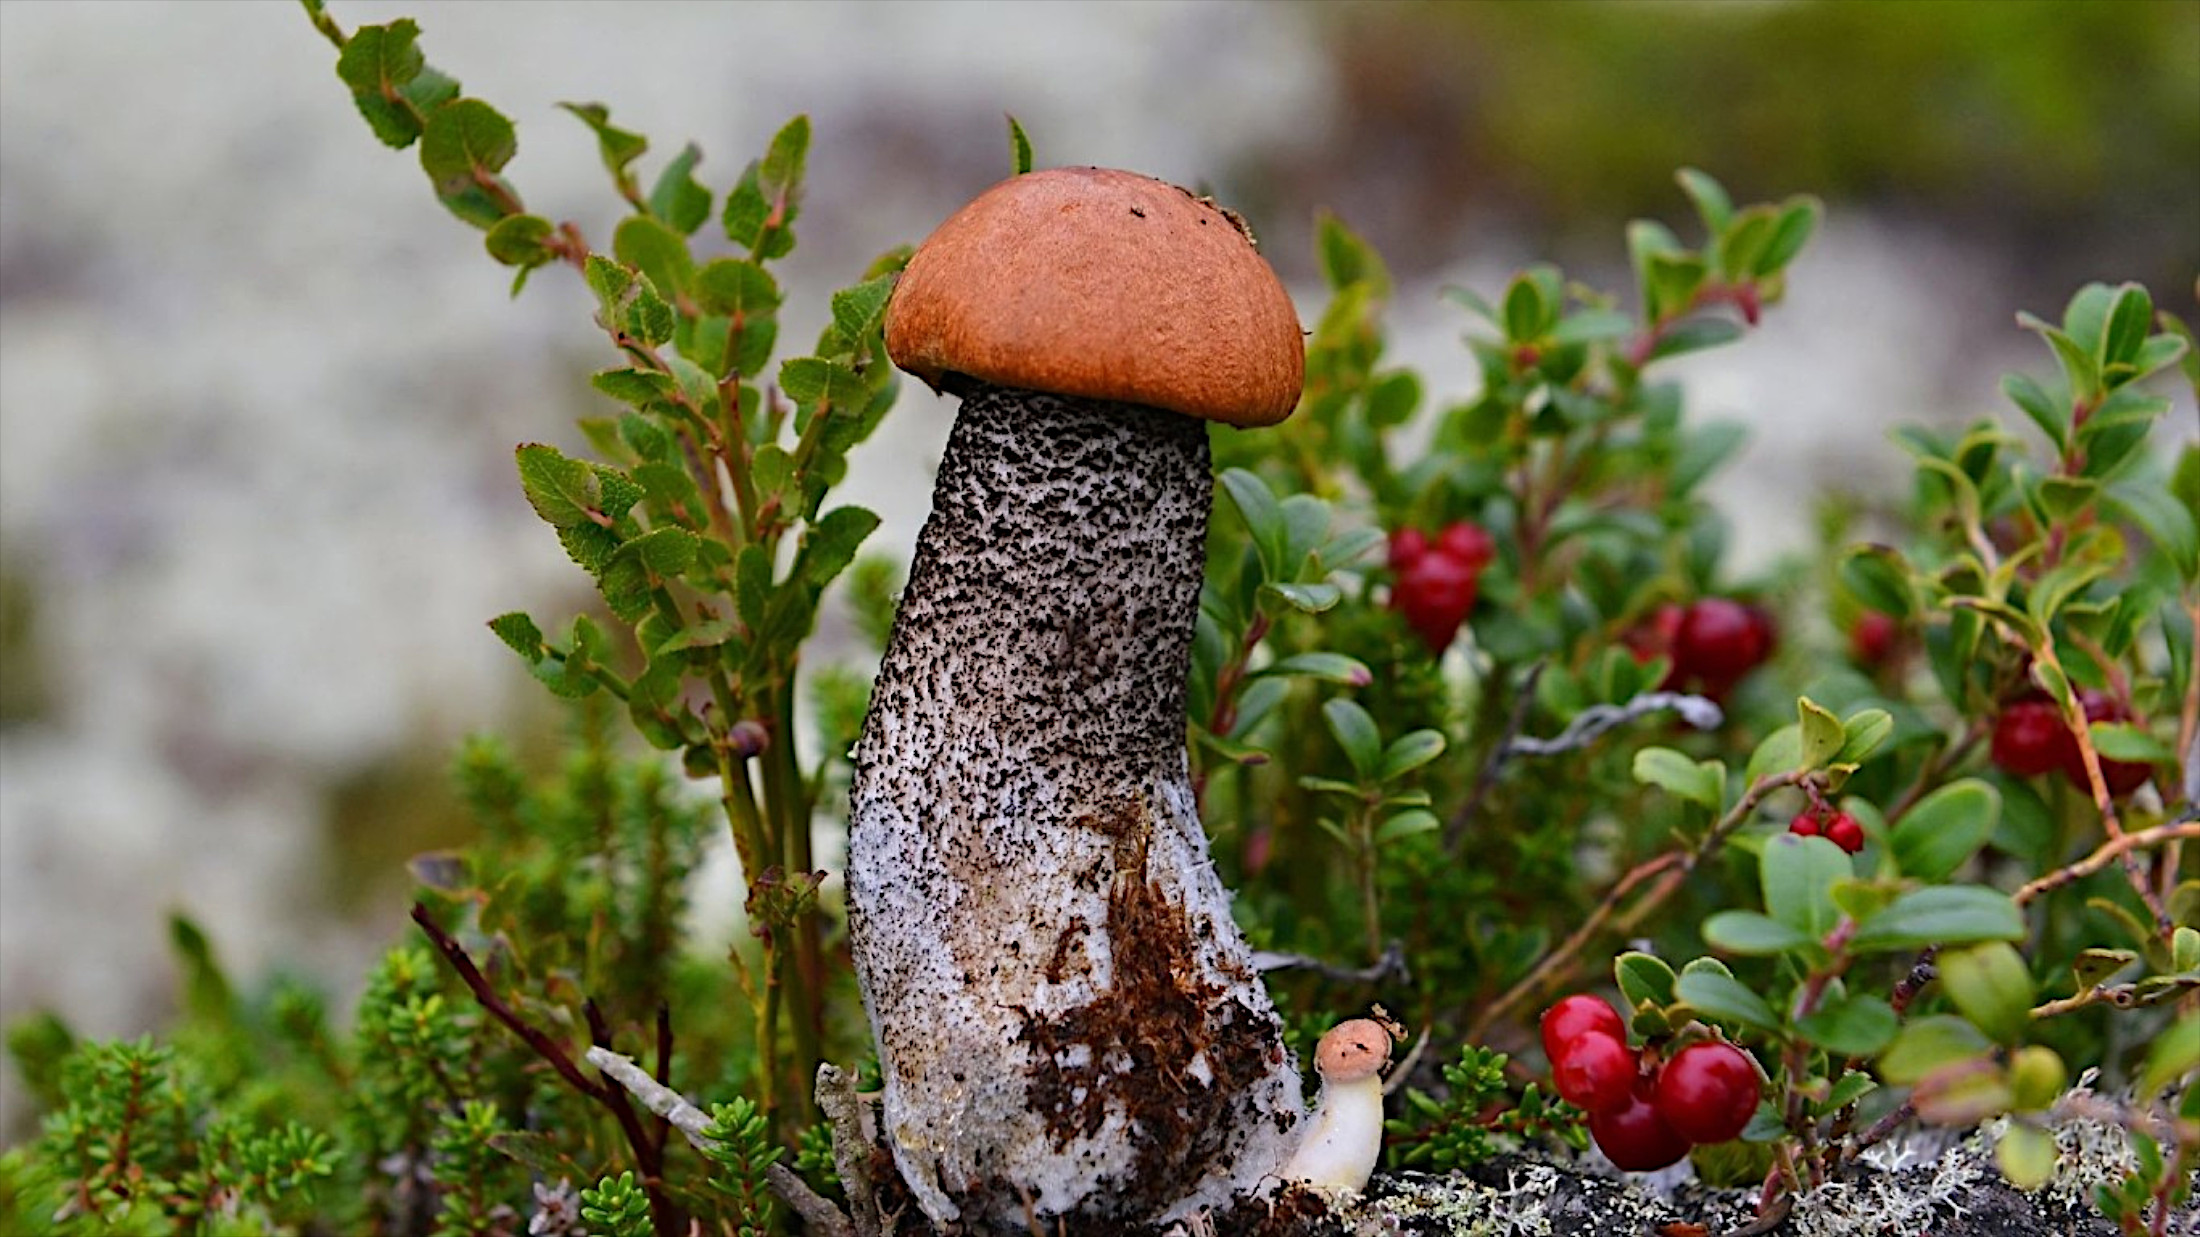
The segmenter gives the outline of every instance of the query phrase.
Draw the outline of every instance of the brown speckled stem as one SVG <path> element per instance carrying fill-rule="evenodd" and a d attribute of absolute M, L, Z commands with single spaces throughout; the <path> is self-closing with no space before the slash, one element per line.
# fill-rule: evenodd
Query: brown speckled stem
<path fill-rule="evenodd" d="M 903 1175 L 931 1217 L 1023 1229 L 1026 1197 L 1039 1215 L 1097 1221 L 1159 1218 L 1247 1191 L 1284 1160 L 1303 1104 L 1280 1029 L 1210 861 L 1187 778 L 1184 690 L 1212 488 L 1205 423 L 1160 410 L 974 385 L 966 391 L 856 755 L 849 867 L 852 949 L 886 1078 L 885 1128 Z"/>

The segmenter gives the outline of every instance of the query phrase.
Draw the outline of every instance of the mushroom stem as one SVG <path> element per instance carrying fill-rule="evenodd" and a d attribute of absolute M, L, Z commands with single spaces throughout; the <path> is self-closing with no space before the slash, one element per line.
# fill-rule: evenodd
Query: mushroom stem
<path fill-rule="evenodd" d="M 885 1076 L 885 1128 L 903 1176 L 930 1218 L 1023 1227 L 1027 1197 L 1038 1214 L 1152 1219 L 1250 1192 L 1284 1160 L 1302 1102 L 1280 1029 L 1212 865 L 1187 778 L 1185 689 L 1212 488 L 1205 424 L 1174 412 L 957 381 L 964 396 L 855 758 L 849 867 L 851 948 Z"/>

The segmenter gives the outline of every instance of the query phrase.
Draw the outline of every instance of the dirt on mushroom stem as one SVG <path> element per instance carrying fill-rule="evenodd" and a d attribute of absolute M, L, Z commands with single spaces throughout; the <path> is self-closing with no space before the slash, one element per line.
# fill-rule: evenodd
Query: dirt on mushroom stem
<path fill-rule="evenodd" d="M 1023 1232 L 1026 1197 L 1039 1216 L 1127 1224 L 1242 1194 L 1283 1161 L 1304 1106 L 1278 1021 L 1234 923 L 1190 795 L 1185 746 L 1185 683 L 1213 488 L 1204 422 L 1162 410 L 968 384 L 856 756 L 849 869 L 852 948 L 886 1079 L 886 1129 L 903 1176 L 931 1216 Z"/>

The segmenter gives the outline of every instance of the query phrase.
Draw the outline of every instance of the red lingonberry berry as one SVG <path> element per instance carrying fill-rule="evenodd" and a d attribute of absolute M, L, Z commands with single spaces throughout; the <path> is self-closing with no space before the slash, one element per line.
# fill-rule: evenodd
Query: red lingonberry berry
<path fill-rule="evenodd" d="M 1879 611 L 1867 611 L 1858 618 L 1850 633 L 1850 649 L 1853 660 L 1867 668 L 1877 668 L 1886 664 L 1895 650 L 1896 643 L 1901 633 L 1900 624 L 1892 617 Z"/>
<path fill-rule="evenodd" d="M 1773 636 L 1769 617 L 1760 610 L 1728 598 L 1701 598 L 1687 608 L 1675 636 L 1673 650 L 1676 672 L 1683 678 L 1699 678 L 1714 695 L 1721 692 L 1767 658 L 1771 649 Z"/>
<path fill-rule="evenodd" d="M 1575 994 L 1561 999 L 1544 1012 L 1539 1023 L 1546 1056 L 1555 1061 L 1565 1046 L 1585 1034 L 1595 1032 L 1625 1042 L 1625 1029 L 1619 1014 L 1605 1001 L 1589 994 Z"/>
<path fill-rule="evenodd" d="M 1648 1078 L 1637 1081 L 1627 1103 L 1609 1111 L 1590 1114 L 1588 1124 L 1593 1140 L 1614 1165 L 1626 1171 L 1641 1172 L 1664 1168 L 1680 1161 L 1688 1152 L 1690 1143 L 1661 1117 L 1653 1100 L 1654 1086 Z"/>
<path fill-rule="evenodd" d="M 1822 831 L 1822 823 L 1823 808 L 1809 808 L 1794 817 L 1789 826 L 1789 833 L 1800 836 L 1818 836 Z"/>
<path fill-rule="evenodd" d="M 1996 718 L 1990 746 L 1991 760 L 2000 768 L 2019 777 L 2037 776 L 2059 768 L 2066 768 L 2075 761 L 2075 743 L 2055 704 L 2039 694 L 2007 703 Z"/>
<path fill-rule="evenodd" d="M 1441 653 L 1453 641 L 1459 627 L 1473 607 L 1478 590 L 1476 569 L 1446 554 L 1429 552 L 1400 569 L 1392 595 L 1392 606 L 1399 611 L 1434 653 Z"/>
<path fill-rule="evenodd" d="M 1388 545 L 1388 566 L 1394 571 L 1400 570 L 1428 553 L 1429 544 L 1425 534 L 1417 528 L 1403 527 L 1391 532 Z"/>
<path fill-rule="evenodd" d="M 2151 767 L 2144 763 L 2100 758 L 2103 777 L 2112 796 L 2121 797 L 2135 790 L 2151 777 Z M 2119 699 L 2100 692 L 2083 689 L 2078 696 L 2089 723 L 2129 721 L 2130 714 Z M 2090 789 L 2082 758 L 2073 739 L 2068 747 L 2062 768 L 2067 777 L 2082 790 Z"/>
<path fill-rule="evenodd" d="M 1667 602 L 1624 634 L 1622 641 L 1638 663 L 1646 663 L 1662 656 L 1670 656 L 1685 612 L 1683 607 Z M 1676 663 L 1660 686 L 1669 688 L 1678 684 L 1679 668 Z"/>
<path fill-rule="evenodd" d="M 1692 1044 L 1663 1064 L 1656 1077 L 1654 1102 L 1657 1113 L 1675 1133 L 1696 1144 L 1713 1144 L 1727 1141 L 1739 1135 L 1755 1111 L 1759 1096 L 1759 1081 L 1755 1068 L 1738 1048 L 1723 1042 L 1709 1041 Z"/>
<path fill-rule="evenodd" d="M 1630 1102 L 1637 1073 L 1637 1055 L 1612 1035 L 1594 1031 L 1582 1034 L 1562 1046 L 1552 1059 L 1554 1088 L 1561 1097 L 1590 1113 L 1609 1112 Z"/>
<path fill-rule="evenodd" d="M 1836 814 L 1824 825 L 1824 836 L 1849 854 L 1856 854 L 1862 850 L 1865 840 L 1863 828 L 1856 818 L 1844 811 Z"/>
<path fill-rule="evenodd" d="M 1458 520 L 1442 530 L 1434 547 L 1437 552 L 1448 554 L 1478 571 L 1489 564 L 1495 558 L 1495 543 L 1489 533 L 1476 524 Z"/>

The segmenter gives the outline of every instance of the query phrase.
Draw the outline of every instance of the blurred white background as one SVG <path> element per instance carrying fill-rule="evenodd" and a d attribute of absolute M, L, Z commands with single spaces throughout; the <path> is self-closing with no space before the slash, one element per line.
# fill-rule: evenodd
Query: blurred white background
<path fill-rule="evenodd" d="M 475 234 L 432 200 L 416 160 L 375 143 L 332 73 L 334 53 L 292 4 L 40 2 L 0 3 L 0 680 L 0 1021 L 52 1006 L 89 1034 L 154 1027 L 171 1001 L 165 916 L 191 914 L 245 982 L 286 967 L 343 992 L 403 917 L 403 856 L 455 828 L 441 766 L 462 733 L 553 725 L 540 692 L 482 624 L 504 610 L 567 615 L 588 589 L 519 495 L 509 450 L 529 438 L 580 448 L 571 420 L 597 406 L 584 374 L 609 363 L 575 278 L 546 269 L 515 303 Z M 1419 6 L 1152 4 L 333 3 L 345 28 L 414 15 L 429 59 L 518 122 L 522 152 L 506 173 L 534 209 L 605 239 L 617 215 L 589 133 L 554 103 L 595 100 L 655 143 L 643 176 L 690 139 L 706 151 L 698 175 L 721 191 L 789 115 L 807 111 L 816 129 L 783 342 L 814 339 L 827 292 L 1009 170 L 1004 111 L 1033 134 L 1041 162 L 1123 165 L 1214 190 L 1247 209 L 1310 321 L 1322 306 L 1304 241 L 1315 209 L 1332 206 L 1367 231 L 1398 268 L 1393 359 L 1419 366 L 1443 402 L 1468 394 L 1473 375 L 1443 283 L 1499 288 L 1510 269 L 1560 243 L 1591 279 L 1619 280 L 1621 212 L 1556 228 L 1518 194 L 1487 202 L 1417 158 L 1411 132 L 1362 133 L 1386 38 L 1355 33 Z M 1809 544 L 1809 493 L 1828 484 L 1899 493 L 1908 467 L 1883 437 L 1896 420 L 1966 418 L 1995 410 L 1994 372 L 2042 359 L 2009 322 L 2018 307 L 2053 313 L 2007 233 L 1830 194 L 1831 222 L 1760 335 L 1688 366 L 1697 412 L 1751 423 L 1750 454 L 1721 487 L 1745 569 Z M 950 412 L 919 387 L 903 403 L 854 459 L 848 492 L 887 517 L 871 548 L 907 554 Z M 0 1130 L 9 1130 L 16 1083 L 0 1070 Z M 1737 196 L 1820 189 L 1820 185 L 1736 185 Z M 2189 398 L 2170 419 L 2175 437 L 2196 434 Z M 1677 191 L 1655 209 L 1690 233 Z M 2190 285 L 2155 291 L 2189 312 Z M 1722 165 L 1682 142 L 1673 160 Z"/>

